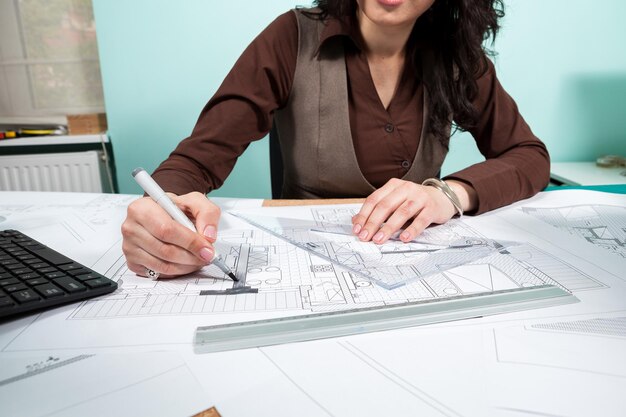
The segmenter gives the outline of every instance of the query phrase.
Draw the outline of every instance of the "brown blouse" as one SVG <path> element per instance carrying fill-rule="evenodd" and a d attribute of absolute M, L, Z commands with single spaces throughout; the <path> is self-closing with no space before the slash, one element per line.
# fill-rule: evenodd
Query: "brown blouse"
<path fill-rule="evenodd" d="M 298 47 L 298 29 L 295 15 L 288 11 L 270 24 L 245 50 L 216 93 L 204 108 L 190 137 L 184 139 L 154 173 L 154 178 L 166 191 L 181 194 L 193 191 L 208 192 L 220 187 L 233 168 L 238 157 L 252 141 L 263 138 L 271 129 L 273 112 L 287 102 L 294 76 Z M 424 86 L 413 77 L 410 67 L 402 76 L 396 92 L 387 109 L 381 102 L 372 79 L 356 21 L 330 19 L 321 34 L 320 45 L 331 37 L 344 36 L 348 85 L 350 126 L 358 162 L 365 178 L 377 188 L 393 177 L 402 177 L 408 168 L 405 161 L 412 161 L 417 151 L 422 122 Z M 488 70 L 478 79 L 479 94 L 474 103 L 480 115 L 476 127 L 470 130 L 481 152 L 488 160 L 445 177 L 469 183 L 478 193 L 478 214 L 533 195 L 547 185 L 549 174 L 549 156 L 544 144 L 534 135 L 520 114 L 515 103 L 498 82 L 493 64 L 489 62 Z"/>

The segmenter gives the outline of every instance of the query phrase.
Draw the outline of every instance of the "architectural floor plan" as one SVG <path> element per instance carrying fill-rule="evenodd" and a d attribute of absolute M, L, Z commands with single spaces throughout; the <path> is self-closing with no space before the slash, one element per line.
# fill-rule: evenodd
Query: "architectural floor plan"
<path fill-rule="evenodd" d="M 116 293 L 84 303 L 73 312 L 71 319 L 85 319 L 160 315 L 269 312 L 304 313 L 341 310 L 427 300 L 548 284 L 560 286 L 568 291 L 602 288 L 603 284 L 568 264 L 529 244 L 523 243 L 498 245 L 459 220 L 431 229 L 417 242 L 408 244 L 392 241 L 383 245 L 357 243 L 369 249 L 371 258 L 393 256 L 395 265 L 383 268 L 389 274 L 415 273 L 415 259 L 430 258 L 428 267 L 433 270 L 421 279 L 411 281 L 395 289 L 388 290 L 365 278 L 315 255 L 331 246 L 335 253 L 359 263 L 363 260 L 362 252 L 354 251 L 350 245 L 356 238 L 340 233 L 320 233 L 303 229 L 283 229 L 292 233 L 307 233 L 305 240 L 315 242 L 315 250 L 303 250 L 268 232 L 254 228 L 221 231 L 218 250 L 241 281 L 234 283 L 217 268 L 210 266 L 188 278 L 152 281 L 139 277 L 127 270 L 121 257 L 105 274 L 116 278 L 121 287 Z M 352 205 L 338 208 L 315 207 L 306 209 L 319 230 L 337 228 L 337 223 L 328 223 L 329 217 L 336 221 L 339 213 L 351 216 L 357 208 Z M 438 250 L 461 240 L 471 246 L 459 249 L 474 259 L 462 264 L 454 249 Z M 477 255 L 468 251 L 477 247 L 481 252 Z"/>
<path fill-rule="evenodd" d="M 524 207 L 522 210 L 527 214 L 543 221 L 572 235 L 585 240 L 618 256 L 626 259 L 626 207 L 622 206 L 599 205 L 591 204 L 589 205 L 576 205 L 559 207 L 543 208 Z"/>
<path fill-rule="evenodd" d="M 66 375 L 84 369 L 104 391 L 95 401 L 115 395 L 114 404 L 129 405 L 128 393 L 153 397 L 163 390 L 149 391 L 152 386 L 183 386 L 216 404 L 224 415 L 374 416 L 381 415 L 497 415 L 624 416 L 626 373 L 623 358 L 626 309 L 626 258 L 569 231 L 581 226 L 580 218 L 600 215 L 603 222 L 589 223 L 599 236 L 597 224 L 606 225 L 615 237 L 626 222 L 619 208 L 626 206 L 626 196 L 578 190 L 548 192 L 481 216 L 467 216 L 428 230 L 410 245 L 393 241 L 364 252 L 350 241 L 349 220 L 356 206 L 314 206 L 285 209 L 261 207 L 261 201 L 217 200 L 222 210 L 217 249 L 242 281 L 234 283 L 212 265 L 186 277 L 153 281 L 128 271 L 121 249 L 120 227 L 129 203 L 139 196 L 49 193 L 0 193 L 0 228 L 16 228 L 119 282 L 119 289 L 110 295 L 2 323 L 0 337 L 0 397 L 17 398 L 11 391 L 35 392 L 51 385 L 67 392 Z M 547 283 L 569 290 L 581 302 L 391 331 L 201 355 L 193 351 L 194 333 L 200 327 L 413 302 L 437 303 L 450 297 L 465 296 L 478 299 L 494 290 L 530 287 Z M 429 271 L 390 290 L 340 265 L 347 263 L 379 262 L 404 278 L 424 253 L 434 260 Z M 283 220 L 278 229 L 314 247 L 304 251 L 286 240 L 227 213 L 242 210 Z M 97 410 L 100 403 L 92 402 L 88 385 L 79 378 L 71 396 Z M 460 264 L 451 253 L 487 247 L 491 250 Z M 127 375 L 120 389 L 100 383 L 104 375 Z M 159 352 L 176 351 L 181 358 L 168 360 Z M 549 226 L 544 218 L 558 216 L 560 227 Z M 20 401 L 0 405 L 6 415 L 10 404 L 23 407 Z M 52 402 L 33 402 L 33 410 Z M 278 413 L 270 404 L 282 404 Z M 578 207 L 563 214 L 563 208 Z M 618 207 L 607 211 L 597 207 Z"/>

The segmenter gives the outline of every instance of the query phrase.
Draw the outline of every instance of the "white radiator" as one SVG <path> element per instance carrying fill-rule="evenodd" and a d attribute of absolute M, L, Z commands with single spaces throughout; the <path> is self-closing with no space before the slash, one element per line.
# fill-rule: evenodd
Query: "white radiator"
<path fill-rule="evenodd" d="M 99 151 L 39 154 L 0 156 L 0 191 L 56 191 L 79 192 L 95 192 L 99 193 L 103 192 L 100 169 L 101 159 Z"/>

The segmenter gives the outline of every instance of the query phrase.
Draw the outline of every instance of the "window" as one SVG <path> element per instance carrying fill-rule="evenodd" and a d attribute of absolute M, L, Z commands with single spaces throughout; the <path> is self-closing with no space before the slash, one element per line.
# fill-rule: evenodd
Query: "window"
<path fill-rule="evenodd" d="M 104 106 L 95 25 L 91 0 L 0 0 L 0 117 L 4 118 L 28 116 L 51 116 L 80 113 L 103 112 Z"/>

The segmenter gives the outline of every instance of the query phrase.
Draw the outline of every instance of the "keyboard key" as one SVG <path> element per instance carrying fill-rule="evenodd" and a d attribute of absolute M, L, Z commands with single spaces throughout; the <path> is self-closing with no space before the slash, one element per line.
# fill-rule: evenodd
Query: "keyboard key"
<path fill-rule="evenodd" d="M 55 268 L 53 267 L 48 267 L 44 268 L 38 269 L 37 268 L 38 272 L 43 273 L 45 274 L 54 272 L 59 271 Z"/>
<path fill-rule="evenodd" d="M 38 278 L 31 279 L 26 282 L 31 286 L 34 286 L 44 284 L 49 282 L 48 280 L 42 277 L 38 277 Z"/>
<path fill-rule="evenodd" d="M 111 282 L 110 280 L 101 278 L 97 278 L 95 279 L 88 280 L 83 282 L 91 288 L 96 288 L 100 287 L 109 286 Z"/>
<path fill-rule="evenodd" d="M 62 272 L 57 271 L 55 272 L 45 274 L 46 277 L 50 279 L 53 279 L 67 276 L 66 274 Z"/>
<path fill-rule="evenodd" d="M 19 278 L 23 281 L 24 281 L 40 277 L 40 274 L 34 273 L 35 272 L 31 272 L 29 273 L 21 274 L 17 274 Z"/>
<path fill-rule="evenodd" d="M 99 274 L 93 273 L 89 273 L 91 274 L 86 274 L 75 276 L 75 280 L 76 279 L 83 282 L 89 280 L 98 278 L 102 278 L 101 277 Z"/>
<path fill-rule="evenodd" d="M 25 265 L 21 263 L 17 263 L 13 264 L 5 265 L 5 269 L 12 271 L 16 269 L 20 269 L 25 268 Z"/>
<path fill-rule="evenodd" d="M 19 262 L 11 257 L 11 258 L 4 260 L 0 261 L 0 265 L 5 266 L 6 266 L 19 263 Z"/>
<path fill-rule="evenodd" d="M 21 304 L 22 304 L 35 301 L 40 299 L 42 298 L 33 291 L 34 290 L 28 289 L 26 290 L 20 291 L 12 294 L 13 298 L 19 302 Z"/>
<path fill-rule="evenodd" d="M 26 247 L 41 246 L 39 243 L 32 241 L 29 239 L 25 239 L 24 241 L 18 242 L 22 247 Z"/>
<path fill-rule="evenodd" d="M 79 264 L 73 263 L 68 265 L 63 265 L 59 266 L 60 269 L 67 272 L 68 271 L 78 270 L 82 268 L 83 268 L 83 266 Z"/>
<path fill-rule="evenodd" d="M 2 288 L 8 293 L 12 293 L 18 291 L 24 290 L 28 288 L 25 284 L 21 283 L 17 282 L 19 283 L 9 285 Z"/>
<path fill-rule="evenodd" d="M 7 307 L 13 306 L 14 304 L 14 303 L 10 298 L 6 297 L 0 297 L 0 309 Z"/>
<path fill-rule="evenodd" d="M 3 287 L 14 284 L 18 283 L 20 281 L 15 278 L 11 276 L 10 278 L 4 278 L 0 280 L 0 286 Z"/>
<path fill-rule="evenodd" d="M 32 264 L 39 263 L 40 263 L 40 260 L 36 258 L 33 257 L 32 259 L 21 259 L 22 263 L 23 263 L 29 266 L 30 267 L 32 267 Z"/>
<path fill-rule="evenodd" d="M 32 269 L 28 268 L 18 268 L 20 269 L 16 269 L 12 270 L 12 273 L 19 276 L 20 275 L 21 275 L 34 272 Z"/>
<path fill-rule="evenodd" d="M 29 264 L 29 267 L 36 270 L 39 270 L 48 268 L 50 266 L 46 263 L 42 263 L 38 261 L 39 262 L 35 263 Z"/>
<path fill-rule="evenodd" d="M 34 248 L 30 248 L 34 255 L 41 258 L 47 262 L 53 265 L 71 264 L 73 261 L 65 256 L 49 248 L 45 247 L 41 249 Z"/>
<path fill-rule="evenodd" d="M 79 269 L 74 269 L 66 272 L 75 277 L 85 274 L 89 274 L 93 272 L 92 271 L 86 268 L 77 268 Z"/>
<path fill-rule="evenodd" d="M 86 290 L 86 287 L 77 281 L 67 276 L 55 279 L 54 278 L 54 283 L 58 285 L 65 290 L 70 293 L 74 293 Z"/>
<path fill-rule="evenodd" d="M 45 298 L 50 298 L 64 295 L 64 292 L 60 289 L 54 285 L 50 283 L 45 284 L 37 286 L 34 288 Z"/>

